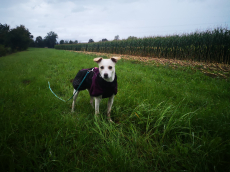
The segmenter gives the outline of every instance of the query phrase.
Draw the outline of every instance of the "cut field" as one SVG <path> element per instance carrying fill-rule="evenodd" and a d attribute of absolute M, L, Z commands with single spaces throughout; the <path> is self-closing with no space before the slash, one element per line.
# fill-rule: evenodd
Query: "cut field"
<path fill-rule="evenodd" d="M 123 59 L 135 61 L 144 62 L 147 64 L 152 64 L 156 66 L 162 65 L 165 66 L 169 66 L 173 68 L 174 69 L 180 67 L 180 66 L 189 67 L 192 69 L 196 70 L 200 70 L 202 72 L 206 75 L 214 78 L 218 78 L 229 79 L 230 77 L 230 64 L 216 63 L 200 62 L 184 60 L 170 59 L 163 58 L 159 58 L 155 57 L 156 58 L 150 57 L 135 56 L 127 55 L 114 54 L 106 53 L 93 52 L 83 51 L 75 51 L 73 52 L 80 53 L 89 54 L 99 56 L 104 56 L 109 58 L 113 56 L 117 56 L 122 58 Z M 73 50 L 68 50 L 71 51 Z"/>
<path fill-rule="evenodd" d="M 5 171 L 197 171 L 230 171 L 230 165 L 230 85 L 229 76 L 221 73 L 227 77 L 210 77 L 195 68 L 183 65 L 162 65 L 131 60 L 121 59 L 116 66 L 116 71 L 118 78 L 118 93 L 115 98 L 111 116 L 115 123 L 109 123 L 106 118 L 106 107 L 107 99 L 101 101 L 99 118 L 94 116 L 94 109 L 90 107 L 88 91 L 83 91 L 79 94 L 75 112 L 71 113 L 71 101 L 65 103 L 56 98 L 50 91 L 48 85 L 48 80 L 53 90 L 57 95 L 66 100 L 72 96 L 73 89 L 70 81 L 74 78 L 79 69 L 98 66 L 93 60 L 97 55 L 71 52 L 62 50 L 31 48 L 27 51 L 21 52 L 0 58 L 0 78 L 1 82 L 0 93 L 0 170 Z"/>

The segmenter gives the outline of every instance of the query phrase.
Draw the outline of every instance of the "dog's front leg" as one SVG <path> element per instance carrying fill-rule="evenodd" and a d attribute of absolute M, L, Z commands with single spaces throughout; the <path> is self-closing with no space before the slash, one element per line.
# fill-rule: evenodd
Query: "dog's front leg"
<path fill-rule="evenodd" d="M 102 96 L 97 96 L 99 97 L 95 97 L 95 115 L 99 114 L 99 108 L 100 102 L 102 98 Z"/>
<path fill-rule="evenodd" d="M 112 106 L 113 105 L 114 95 L 111 95 L 113 96 L 109 97 L 107 108 L 107 112 L 108 120 L 111 122 L 113 122 L 111 119 L 110 115 Z"/>
<path fill-rule="evenodd" d="M 90 96 L 90 103 L 93 108 L 94 108 L 93 101 L 94 97 L 92 96 Z M 91 92 L 89 91 L 91 90 L 87 89 L 89 93 Z"/>
<path fill-rule="evenodd" d="M 92 107 L 93 108 L 94 108 L 93 101 L 94 100 L 93 96 L 90 96 L 90 103 Z"/>

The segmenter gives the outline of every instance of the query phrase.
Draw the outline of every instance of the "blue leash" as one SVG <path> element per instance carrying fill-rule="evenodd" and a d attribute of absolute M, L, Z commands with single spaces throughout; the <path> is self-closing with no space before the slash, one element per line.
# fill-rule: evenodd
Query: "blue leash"
<path fill-rule="evenodd" d="M 64 100 L 57 96 L 52 90 L 50 86 L 49 80 L 48 82 L 49 88 L 52 93 L 59 99 L 65 102 L 66 102 L 73 98 L 76 93 L 85 79 L 89 72 L 93 71 L 95 69 L 93 68 L 92 70 L 88 70 L 86 74 L 83 79 L 79 85 L 77 89 L 74 93 L 72 97 L 71 96 L 68 100 Z"/>

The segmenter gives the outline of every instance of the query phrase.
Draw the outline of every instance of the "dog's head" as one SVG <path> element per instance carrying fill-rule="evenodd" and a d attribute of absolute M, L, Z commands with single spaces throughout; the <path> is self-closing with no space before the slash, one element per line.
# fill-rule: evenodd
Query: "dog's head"
<path fill-rule="evenodd" d="M 120 57 L 113 57 L 109 59 L 104 59 L 101 57 L 99 57 L 94 59 L 95 62 L 98 63 L 99 67 L 99 71 L 102 78 L 108 82 L 112 82 L 114 80 L 115 76 L 115 65 L 117 61 L 121 59 Z"/>

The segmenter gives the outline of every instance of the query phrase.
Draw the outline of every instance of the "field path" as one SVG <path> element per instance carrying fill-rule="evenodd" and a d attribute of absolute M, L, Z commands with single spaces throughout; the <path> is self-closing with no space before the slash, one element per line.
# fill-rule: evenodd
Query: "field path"
<path fill-rule="evenodd" d="M 176 68 L 177 68 L 180 66 L 188 66 L 193 68 L 194 69 L 202 71 L 205 75 L 209 76 L 214 78 L 217 77 L 225 79 L 229 79 L 230 77 L 230 65 L 228 64 L 217 63 L 199 62 L 182 60 L 172 59 L 161 58 L 153 57 L 144 57 L 138 56 L 124 55 L 118 54 L 102 53 L 96 52 L 78 51 L 73 51 L 77 53 L 92 54 L 99 56 L 106 56 L 110 58 L 111 57 L 115 56 L 120 57 L 127 60 L 131 60 L 144 62 L 149 64 L 162 65 L 166 65 L 170 66 L 175 69 Z"/>

